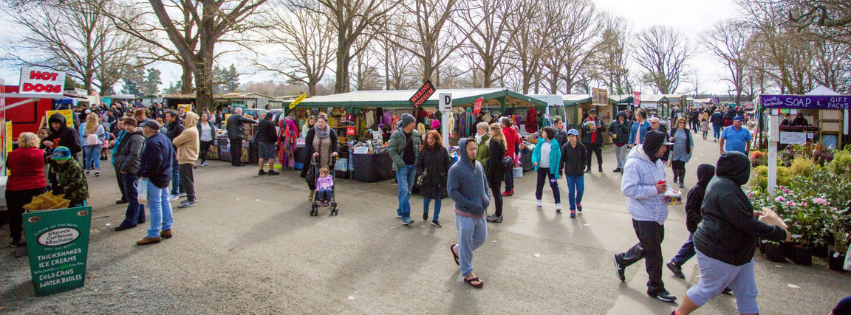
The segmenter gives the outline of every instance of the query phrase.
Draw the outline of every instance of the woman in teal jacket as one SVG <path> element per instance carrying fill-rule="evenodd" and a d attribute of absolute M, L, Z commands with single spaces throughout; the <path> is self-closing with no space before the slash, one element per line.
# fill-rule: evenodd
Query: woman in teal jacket
<path fill-rule="evenodd" d="M 536 192 L 537 206 L 542 208 L 542 190 L 545 180 L 548 179 L 553 192 L 557 213 L 561 213 L 560 194 L 557 181 L 559 177 L 558 174 L 561 155 L 561 149 L 559 143 L 554 139 L 555 131 L 552 127 L 545 127 L 542 132 L 542 135 L 532 153 L 531 160 L 537 172 Z"/>

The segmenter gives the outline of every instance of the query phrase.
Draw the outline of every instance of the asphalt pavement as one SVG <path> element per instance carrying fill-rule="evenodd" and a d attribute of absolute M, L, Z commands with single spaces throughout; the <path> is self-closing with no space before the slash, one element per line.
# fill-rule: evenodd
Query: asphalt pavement
<path fill-rule="evenodd" d="M 226 162 L 213 161 L 208 167 L 195 169 L 198 207 L 175 210 L 174 238 L 155 245 L 137 246 L 134 242 L 145 235 L 146 226 L 120 232 L 111 230 L 122 222 L 125 206 L 113 204 L 119 196 L 113 173 L 105 162 L 101 177 L 89 177 L 93 216 L 86 285 L 80 289 L 41 298 L 34 297 L 27 257 L 14 258 L 13 249 L 0 250 L 0 313 L 17 314 L 403 314 L 669 314 L 677 305 L 651 299 L 645 294 L 647 278 L 642 262 L 628 268 L 625 283 L 616 279 L 611 254 L 624 251 L 637 242 L 620 188 L 621 174 L 612 172 L 616 165 L 613 150 L 607 148 L 604 153 L 604 171 L 585 175 L 584 212 L 573 220 L 566 214 L 556 214 L 549 186 L 544 189 L 544 208 L 535 207 L 533 171 L 516 180 L 515 196 L 505 198 L 504 223 L 489 224 L 487 242 L 474 253 L 474 273 L 486 283 L 480 290 L 464 284 L 448 248 L 457 240 L 452 201 L 445 198 L 440 217 L 444 228 L 436 228 L 421 220 L 422 198 L 416 194 L 411 200 L 415 223 L 406 228 L 394 215 L 397 207 L 396 186 L 390 181 L 371 183 L 337 180 L 336 196 L 340 206 L 339 216 L 329 216 L 328 208 L 321 209 L 319 217 L 310 217 L 307 187 L 296 171 L 285 171 L 279 176 L 258 176 L 256 167 L 233 168 Z M 755 264 L 761 314 L 827 314 L 835 303 L 851 293 L 849 274 L 830 271 L 823 264 L 809 267 L 768 262 L 757 253 Z M 662 246 L 665 262 L 671 259 L 687 236 L 683 205 L 671 206 Z M 714 164 L 718 156 L 718 143 L 697 139 L 693 158 L 687 166 L 686 190 L 696 182 L 695 168 L 702 163 Z M 667 289 L 679 298 L 699 279 L 695 258 L 684 265 L 686 280 L 674 278 L 666 267 L 662 273 Z M 710 302 L 695 314 L 735 314 L 735 297 L 723 295 Z M 563 206 L 567 208 L 566 183 L 561 179 Z M 8 233 L 2 232 L 0 244 L 9 244 Z"/>

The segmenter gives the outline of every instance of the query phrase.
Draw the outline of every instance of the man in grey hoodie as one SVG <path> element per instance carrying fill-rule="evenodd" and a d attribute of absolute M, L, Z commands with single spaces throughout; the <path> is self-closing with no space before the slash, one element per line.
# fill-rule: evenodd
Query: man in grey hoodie
<path fill-rule="evenodd" d="M 479 288 L 483 286 L 483 281 L 479 280 L 472 272 L 472 252 L 485 242 L 487 235 L 487 226 L 485 216 L 489 203 L 490 195 L 486 177 L 481 164 L 475 159 L 477 154 L 477 146 L 474 137 L 459 140 L 459 147 L 464 149 L 459 156 L 459 161 L 452 166 L 448 172 L 447 185 L 448 194 L 456 205 L 456 223 L 459 239 L 458 243 L 450 246 L 455 261 L 459 266 L 465 282 L 474 287 Z"/>

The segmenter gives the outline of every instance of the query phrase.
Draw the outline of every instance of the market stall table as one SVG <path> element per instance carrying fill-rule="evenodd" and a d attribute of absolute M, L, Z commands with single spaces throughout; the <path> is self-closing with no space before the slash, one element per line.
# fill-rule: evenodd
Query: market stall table
<path fill-rule="evenodd" d="M 353 179 L 357 181 L 366 182 L 374 182 L 386 180 L 394 178 L 394 173 L 392 169 L 392 160 L 389 155 L 389 153 L 383 153 L 379 154 L 352 154 L 354 172 L 353 170 Z"/>

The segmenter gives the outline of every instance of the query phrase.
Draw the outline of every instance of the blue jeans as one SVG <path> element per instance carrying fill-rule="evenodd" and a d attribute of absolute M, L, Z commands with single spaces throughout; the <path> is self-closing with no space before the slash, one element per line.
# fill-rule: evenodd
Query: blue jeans
<path fill-rule="evenodd" d="M 180 186 L 180 178 L 179 173 L 178 162 L 176 156 L 176 152 L 173 157 L 172 166 L 172 182 L 171 195 L 177 195 L 181 192 L 184 192 L 184 188 Z"/>
<path fill-rule="evenodd" d="M 487 227 L 485 217 L 478 219 L 461 216 L 456 214 L 456 224 L 458 231 L 459 240 L 455 248 L 459 255 L 460 270 L 463 277 L 473 270 L 472 261 L 473 251 L 479 247 L 485 242 L 487 235 Z"/>
<path fill-rule="evenodd" d="M 84 146 L 85 156 L 85 162 L 84 169 L 87 170 L 93 170 L 91 169 L 99 170 L 100 166 L 100 160 L 101 150 L 103 149 L 102 145 L 88 145 Z M 94 168 L 92 168 L 92 163 L 94 163 Z"/>
<path fill-rule="evenodd" d="M 695 255 L 696 251 L 692 239 L 693 235 L 690 233 L 689 238 L 685 241 L 675 257 L 671 260 L 677 265 L 681 266 Z"/>
<path fill-rule="evenodd" d="M 122 180 L 128 203 L 124 221 L 119 225 L 122 227 L 134 227 L 145 222 L 145 218 L 144 205 L 139 204 L 138 199 L 138 192 L 135 184 L 139 177 L 131 172 L 120 175 Z"/>
<path fill-rule="evenodd" d="M 569 193 L 568 192 L 570 210 L 577 210 L 577 204 L 581 204 L 584 191 L 584 175 L 580 176 L 565 176 L 567 182 Z"/>
<path fill-rule="evenodd" d="M 411 195 L 411 191 L 415 182 L 416 172 L 416 167 L 413 165 L 407 165 L 399 168 L 397 171 L 396 176 L 398 187 L 398 197 L 399 209 L 397 210 L 397 214 L 402 216 L 404 220 L 410 218 L 411 207 L 409 202 Z"/>
<path fill-rule="evenodd" d="M 437 222 L 441 208 L 441 199 L 437 198 L 438 199 L 433 199 L 425 197 L 424 199 L 423 208 L 424 213 L 428 213 L 429 209 L 429 205 L 432 200 L 434 200 L 434 211 L 433 220 Z"/>
<path fill-rule="evenodd" d="M 316 191 L 317 195 L 316 197 L 317 201 L 331 201 L 333 198 L 333 190 L 329 189 L 320 189 Z"/>
<path fill-rule="evenodd" d="M 716 140 L 721 137 L 720 136 L 721 132 L 723 128 L 723 125 L 713 125 L 714 139 Z"/>
<path fill-rule="evenodd" d="M 148 190 L 147 194 L 148 200 L 148 206 L 150 213 L 150 228 L 148 231 L 148 238 L 156 238 L 160 237 L 160 231 L 169 230 L 172 228 L 173 221 L 172 208 L 169 199 L 168 188 L 160 188 L 156 186 L 151 182 L 147 181 Z"/>

